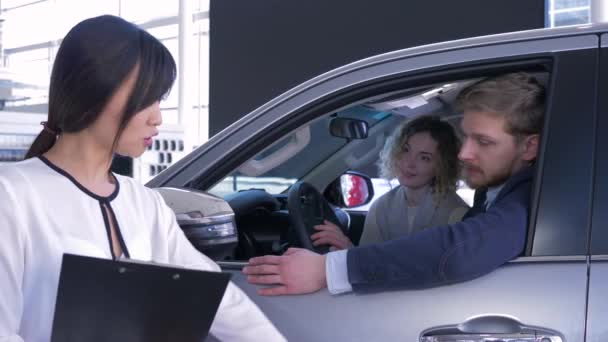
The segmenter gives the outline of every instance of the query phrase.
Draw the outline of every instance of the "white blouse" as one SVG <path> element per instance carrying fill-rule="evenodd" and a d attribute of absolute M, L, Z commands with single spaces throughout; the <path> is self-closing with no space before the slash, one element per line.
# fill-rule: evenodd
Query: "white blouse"
<path fill-rule="evenodd" d="M 125 255 L 133 259 L 171 264 L 204 270 L 220 271 L 218 265 L 195 249 L 189 242 L 178 225 L 173 212 L 158 193 L 129 178 L 116 175 L 117 183 L 116 189 L 110 196 L 102 197 L 90 192 L 68 174 L 43 158 L 33 158 L 21 162 L 0 166 L 0 342 L 46 342 L 50 340 L 62 255 L 67 253 L 112 259 L 111 245 L 103 207 L 107 206 L 116 218 L 116 230 Z M 252 341 L 281 341 L 285 340 L 254 303 L 234 284 L 230 282 L 211 328 L 211 333 L 221 340 Z"/>

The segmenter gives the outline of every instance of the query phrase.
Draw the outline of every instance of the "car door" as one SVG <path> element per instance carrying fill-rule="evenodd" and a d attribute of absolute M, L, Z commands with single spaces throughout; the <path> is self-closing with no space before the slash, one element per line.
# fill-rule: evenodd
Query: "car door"
<path fill-rule="evenodd" d="M 593 342 L 608 341 L 608 327 L 605 322 L 608 317 L 608 299 L 605 294 L 608 281 L 608 210 L 608 177 L 608 152 L 606 148 L 608 137 L 604 132 L 608 127 L 608 98 L 605 94 L 608 89 L 608 76 L 605 71 L 608 66 L 608 35 L 604 34 L 601 38 L 599 83 L 598 92 L 597 138 L 595 146 L 596 165 L 593 179 L 595 186 L 594 190 L 590 252 L 590 273 L 588 304 L 588 317 L 586 341 Z"/>
<path fill-rule="evenodd" d="M 462 341 L 505 340 L 532 341 L 543 336 L 549 341 L 583 341 L 585 336 L 587 281 L 587 246 L 591 206 L 592 144 L 594 140 L 594 115 L 599 37 L 581 30 L 578 34 L 554 36 L 524 34 L 461 42 L 391 54 L 354 64 L 304 84 L 255 111 L 215 137 L 207 144 L 178 163 L 147 185 L 186 187 L 205 190 L 236 166 L 271 141 L 330 109 L 355 102 L 371 89 L 375 91 L 388 90 L 403 83 L 429 82 L 447 73 L 466 73 L 472 70 L 493 73 L 541 64 L 549 66 L 549 94 L 541 156 L 538 161 L 526 254 L 483 277 L 462 283 L 422 290 L 398 291 L 364 295 L 350 294 L 332 296 L 325 290 L 305 295 L 277 297 L 261 297 L 240 272 L 241 263 L 219 263 L 234 276 L 232 280 L 254 300 L 290 341 L 356 341 L 387 340 Z"/>

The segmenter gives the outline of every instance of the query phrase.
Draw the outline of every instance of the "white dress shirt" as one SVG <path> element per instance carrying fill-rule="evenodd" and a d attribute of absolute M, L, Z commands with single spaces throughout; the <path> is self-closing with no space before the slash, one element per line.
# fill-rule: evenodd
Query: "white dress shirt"
<path fill-rule="evenodd" d="M 163 263 L 204 270 L 220 271 L 218 265 L 195 249 L 189 242 L 178 225 L 173 212 L 158 193 L 127 177 L 115 175 L 117 182 L 115 192 L 104 198 L 90 192 L 69 175 L 45 159 L 34 158 L 21 162 L 0 166 L 0 342 L 48 342 L 50 338 L 62 255 L 67 253 L 112 259 L 107 223 L 104 222 L 103 206 L 108 207 L 116 219 L 116 231 L 124 242 L 123 253 L 133 259 Z M 230 283 L 223 298 L 210 332 L 220 340 L 241 341 L 284 341 L 283 337 L 259 309 L 238 287 Z"/>

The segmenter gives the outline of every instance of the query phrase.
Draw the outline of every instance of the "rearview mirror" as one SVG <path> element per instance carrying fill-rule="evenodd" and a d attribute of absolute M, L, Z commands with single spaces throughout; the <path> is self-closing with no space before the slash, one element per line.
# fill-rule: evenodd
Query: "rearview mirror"
<path fill-rule="evenodd" d="M 350 139 L 363 139 L 367 138 L 368 134 L 368 123 L 364 120 L 348 118 L 342 118 L 338 117 L 332 119 L 330 123 L 330 134 L 335 137 L 345 138 Z"/>

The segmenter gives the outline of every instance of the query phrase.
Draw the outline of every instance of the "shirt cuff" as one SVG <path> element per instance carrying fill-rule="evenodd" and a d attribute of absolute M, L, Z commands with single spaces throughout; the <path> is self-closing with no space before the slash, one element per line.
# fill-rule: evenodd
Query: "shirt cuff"
<path fill-rule="evenodd" d="M 329 292 L 334 295 L 352 291 L 352 287 L 348 280 L 347 255 L 348 249 L 326 253 L 326 279 Z"/>

